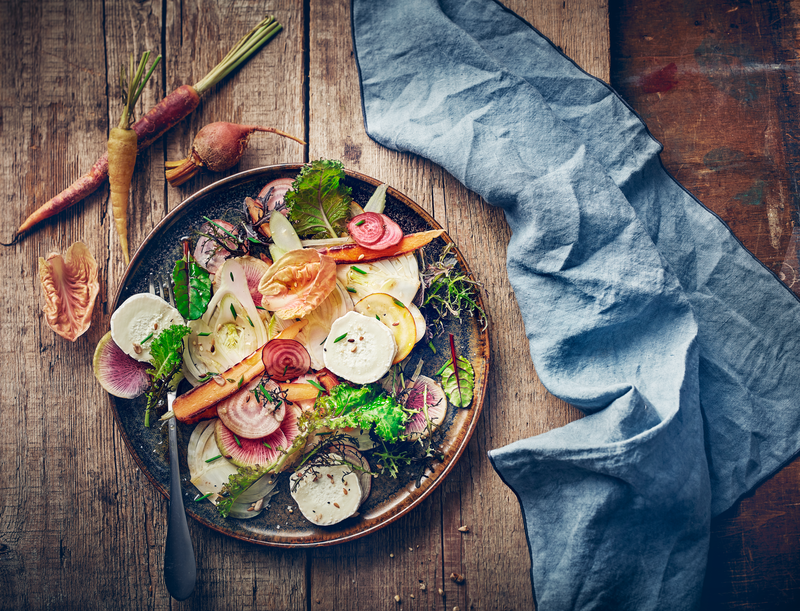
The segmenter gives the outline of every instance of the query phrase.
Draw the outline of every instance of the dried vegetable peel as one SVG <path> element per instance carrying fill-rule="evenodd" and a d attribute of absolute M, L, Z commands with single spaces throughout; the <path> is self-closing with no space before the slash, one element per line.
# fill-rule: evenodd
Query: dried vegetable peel
<path fill-rule="evenodd" d="M 73 342 L 89 328 L 99 287 L 97 263 L 86 245 L 81 242 L 75 242 L 63 256 L 55 252 L 48 255 L 47 259 L 39 257 L 39 276 L 45 302 L 43 308 L 45 320 L 52 330 L 61 336 Z"/>

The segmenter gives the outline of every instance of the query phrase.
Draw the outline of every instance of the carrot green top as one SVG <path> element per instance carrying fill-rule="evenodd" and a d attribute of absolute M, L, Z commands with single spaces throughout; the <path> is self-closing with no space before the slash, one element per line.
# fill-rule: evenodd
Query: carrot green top
<path fill-rule="evenodd" d="M 122 129 L 130 129 L 134 107 L 140 96 L 146 83 L 149 79 L 161 58 L 161 54 L 157 56 L 146 75 L 144 75 L 145 68 L 150 55 L 150 51 L 146 51 L 143 55 L 134 73 L 134 59 L 132 54 L 130 58 L 130 68 L 129 73 L 132 78 L 128 86 L 126 73 L 124 68 L 121 70 L 120 81 L 124 105 L 123 112 L 118 127 Z"/>

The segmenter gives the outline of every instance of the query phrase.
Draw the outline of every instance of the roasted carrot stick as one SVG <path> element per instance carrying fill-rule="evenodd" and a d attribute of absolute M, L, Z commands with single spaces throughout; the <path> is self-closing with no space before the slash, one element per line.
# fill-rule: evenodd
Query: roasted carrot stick
<path fill-rule="evenodd" d="M 138 150 L 145 149 L 168 130 L 192 112 L 199 105 L 200 95 L 219 82 L 248 59 L 283 28 L 270 16 L 263 20 L 235 46 L 211 72 L 193 86 L 184 85 L 172 92 L 132 126 L 138 137 Z M 108 156 L 106 155 L 97 160 L 88 173 L 81 177 L 66 189 L 48 201 L 35 211 L 24 221 L 15 234 L 14 241 L 42 221 L 81 201 L 101 186 L 108 176 Z"/>
<path fill-rule="evenodd" d="M 144 73 L 151 52 L 147 51 L 143 55 L 135 72 L 133 56 L 130 61 L 130 83 L 126 82 L 124 70 L 121 79 L 124 106 L 119 125 L 111 129 L 108 141 L 108 172 L 113 216 L 124 257 L 126 266 L 130 263 L 127 235 L 128 231 L 127 221 L 128 217 L 129 194 L 137 153 L 138 135 L 130 126 L 134 107 L 152 73 L 160 60 L 162 55 L 157 56 L 146 75 Z"/>

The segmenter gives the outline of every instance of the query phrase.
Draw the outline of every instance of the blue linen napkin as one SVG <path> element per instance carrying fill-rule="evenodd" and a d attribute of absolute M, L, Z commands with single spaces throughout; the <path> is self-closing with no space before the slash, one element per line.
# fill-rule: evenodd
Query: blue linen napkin
<path fill-rule="evenodd" d="M 665 172 L 658 156 L 661 149 L 639 118 L 609 86 L 582 71 L 531 26 L 493 0 L 352 0 L 352 23 L 367 134 L 381 145 L 431 158 L 491 204 L 502 208 L 513 233 L 506 268 L 523 316 L 537 374 L 549 391 L 583 410 L 588 416 L 565 427 L 489 452 L 494 467 L 520 499 L 531 556 L 534 596 L 538 609 L 692 609 L 699 603 L 707 558 L 709 520 L 779 468 L 800 450 L 800 375 L 800 302 L 738 242 L 725 225 Z"/>

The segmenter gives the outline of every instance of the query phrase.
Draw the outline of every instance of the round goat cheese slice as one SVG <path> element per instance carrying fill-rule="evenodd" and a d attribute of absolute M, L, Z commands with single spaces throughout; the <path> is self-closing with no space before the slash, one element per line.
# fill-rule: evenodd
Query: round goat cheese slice
<path fill-rule="evenodd" d="M 358 384 L 364 384 L 375 382 L 388 372 L 397 350 L 397 344 L 391 331 L 379 320 L 351 311 L 334 321 L 324 345 L 323 359 L 326 367 L 336 375 Z"/>
<path fill-rule="evenodd" d="M 150 346 L 152 339 L 156 337 L 165 329 L 174 324 L 184 324 L 179 311 L 159 297 L 149 293 L 142 293 L 131 296 L 112 315 L 110 323 L 112 338 L 122 351 L 138 361 L 150 361 Z"/>
<path fill-rule="evenodd" d="M 359 478 L 350 465 L 316 465 L 312 464 L 291 475 L 290 480 L 291 494 L 303 515 L 314 524 L 324 526 L 335 524 L 353 516 L 359 507 L 362 495 Z M 332 454 L 328 457 L 331 461 L 342 460 L 339 455 Z"/>

